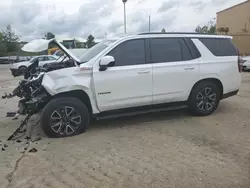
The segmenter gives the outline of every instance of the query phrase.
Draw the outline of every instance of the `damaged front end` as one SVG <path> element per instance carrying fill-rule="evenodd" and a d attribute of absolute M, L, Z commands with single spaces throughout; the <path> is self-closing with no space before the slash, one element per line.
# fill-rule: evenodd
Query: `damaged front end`
<path fill-rule="evenodd" d="M 47 48 L 48 49 L 49 44 L 52 43 L 57 46 L 63 51 L 66 56 L 59 62 L 48 64 L 42 67 L 39 67 L 39 61 L 33 62 L 28 68 L 24 75 L 24 79 L 20 81 L 18 86 L 14 89 L 12 93 L 2 96 L 3 99 L 9 99 L 15 97 L 19 97 L 20 99 L 18 103 L 18 110 L 15 112 L 19 115 L 26 115 L 25 119 L 20 126 L 15 132 L 8 140 L 11 140 L 23 127 L 28 121 L 31 116 L 41 111 L 45 106 L 51 99 L 52 97 L 46 90 L 42 85 L 43 78 L 46 73 L 60 69 L 72 67 L 77 66 L 78 60 L 74 55 L 67 51 L 67 49 L 54 39 L 48 40 L 38 39 L 40 40 L 35 40 L 25 45 L 22 49 L 25 51 L 34 52 L 43 51 Z M 69 60 L 65 61 L 65 59 L 67 56 Z"/>

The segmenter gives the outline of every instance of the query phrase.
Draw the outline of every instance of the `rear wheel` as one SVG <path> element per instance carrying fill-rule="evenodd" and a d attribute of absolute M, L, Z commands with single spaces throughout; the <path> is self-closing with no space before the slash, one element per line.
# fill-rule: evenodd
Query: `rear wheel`
<path fill-rule="evenodd" d="M 41 125 L 45 133 L 48 137 L 64 137 L 73 136 L 85 132 L 87 127 L 89 123 L 89 113 L 87 107 L 79 100 L 75 98 L 61 97 L 62 98 L 57 98 L 52 100 L 47 104 L 42 113 L 41 118 Z"/>
<path fill-rule="evenodd" d="M 205 116 L 212 114 L 217 108 L 219 104 L 220 100 L 220 91 L 217 86 L 217 85 L 212 82 L 210 82 L 204 81 L 195 86 L 192 91 L 188 101 L 190 110 L 194 115 Z"/>

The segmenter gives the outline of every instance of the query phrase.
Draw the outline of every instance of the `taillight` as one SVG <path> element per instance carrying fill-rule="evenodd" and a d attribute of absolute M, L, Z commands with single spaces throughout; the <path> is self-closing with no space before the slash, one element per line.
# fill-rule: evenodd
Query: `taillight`
<path fill-rule="evenodd" d="M 238 56 L 238 68 L 239 72 L 242 72 L 243 60 L 241 56 Z"/>

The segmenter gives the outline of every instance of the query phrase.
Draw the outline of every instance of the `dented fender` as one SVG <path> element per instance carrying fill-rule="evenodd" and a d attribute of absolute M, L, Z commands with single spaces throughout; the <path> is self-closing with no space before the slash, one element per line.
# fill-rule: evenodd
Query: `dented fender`
<path fill-rule="evenodd" d="M 85 92 L 89 97 L 91 103 L 92 109 L 94 114 L 99 113 L 99 109 L 97 107 L 95 96 L 95 94 L 91 91 L 94 91 L 92 84 L 92 69 L 85 70 L 81 70 L 81 68 L 79 67 L 73 67 L 69 68 L 61 69 L 46 73 L 43 78 L 42 85 L 48 93 L 52 96 L 62 93 L 67 92 L 78 90 L 81 90 Z"/>

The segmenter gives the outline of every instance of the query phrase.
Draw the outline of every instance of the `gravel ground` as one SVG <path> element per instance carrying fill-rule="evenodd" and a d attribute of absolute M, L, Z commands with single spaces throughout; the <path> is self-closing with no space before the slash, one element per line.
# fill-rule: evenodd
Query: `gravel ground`
<path fill-rule="evenodd" d="M 250 73 L 243 73 L 243 83 L 240 91 L 237 96 L 221 101 L 219 108 L 214 114 L 208 117 L 192 117 L 184 110 L 158 113 L 101 121 L 94 121 L 88 131 L 84 134 L 70 138 L 58 139 L 50 139 L 45 136 L 38 125 L 33 132 L 33 139 L 41 137 L 41 141 L 27 142 L 21 137 L 18 141 L 5 142 L 7 138 L 18 126 L 23 118 L 13 121 L 5 116 L 7 111 L 15 110 L 17 99 L 0 100 L 0 148 L 7 144 L 4 151 L 0 151 L 0 187 L 7 188 L 49 188 L 54 187 L 66 188 L 99 187 L 103 188 L 108 187 L 145 187 L 208 188 L 212 187 L 241 188 L 250 188 L 250 182 L 250 104 Z M 19 79 L 12 79 L 7 66 L 1 66 L 0 71 L 0 95 L 11 91 Z M 31 148 L 37 148 L 37 153 L 28 152 Z M 38 118 L 33 118 L 31 123 L 35 124 Z"/>

